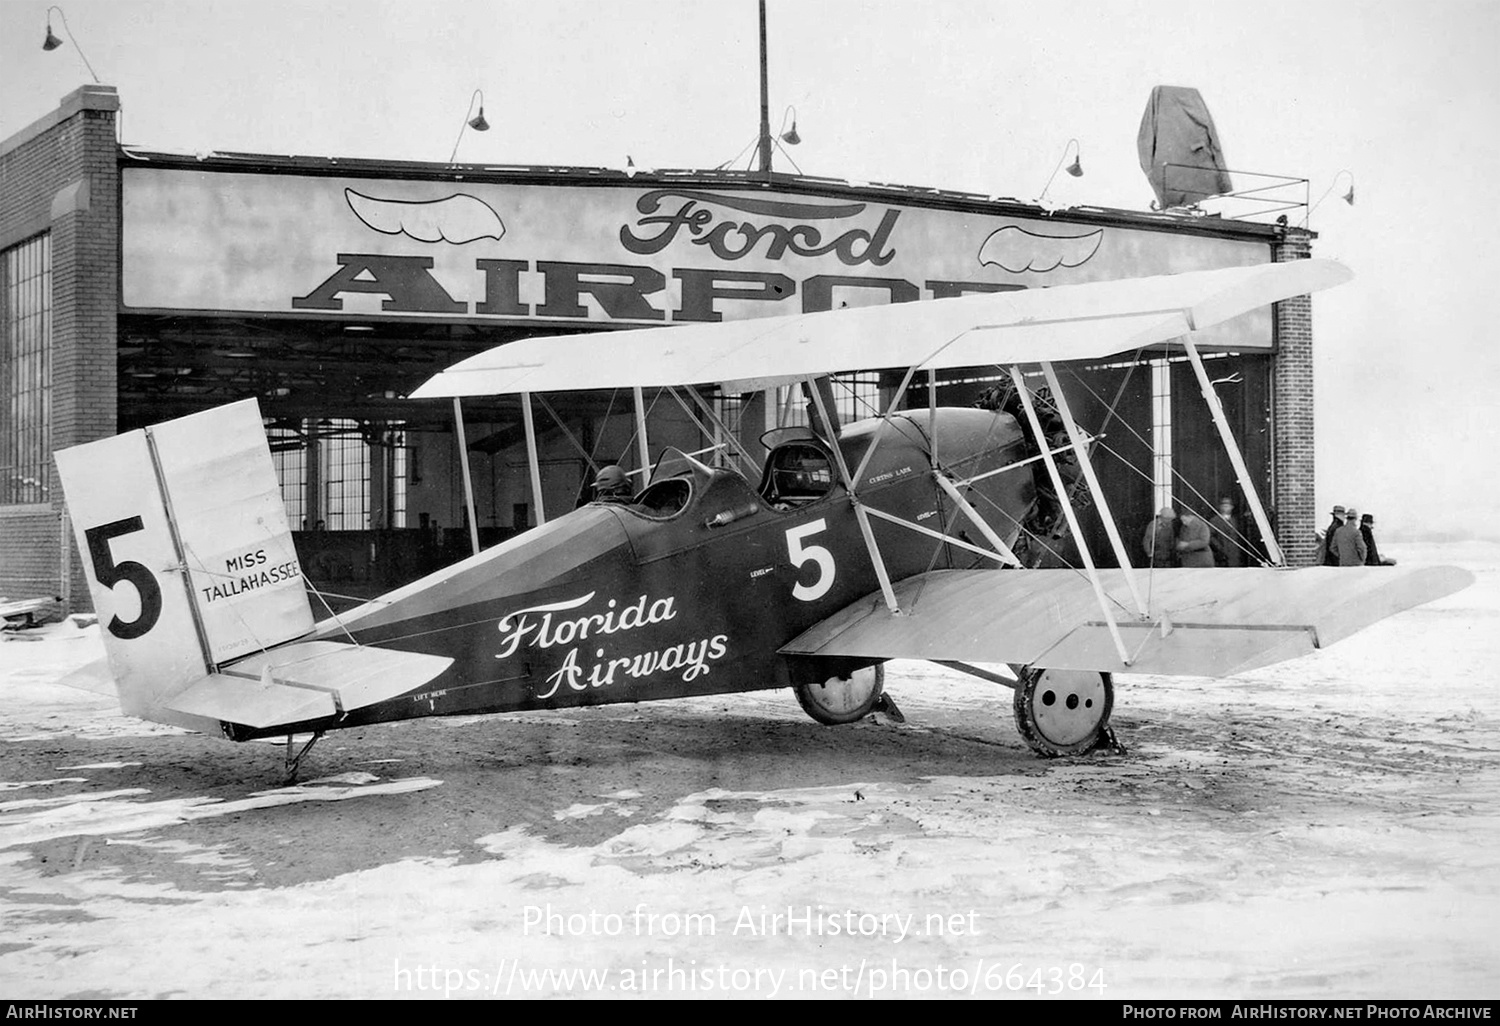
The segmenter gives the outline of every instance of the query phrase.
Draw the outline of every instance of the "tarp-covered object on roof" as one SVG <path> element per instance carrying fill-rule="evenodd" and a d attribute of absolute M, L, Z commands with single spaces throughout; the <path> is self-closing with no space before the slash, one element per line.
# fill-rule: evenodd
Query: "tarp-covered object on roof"
<path fill-rule="evenodd" d="M 1139 162 L 1152 185 L 1161 209 L 1193 205 L 1209 197 L 1233 191 L 1214 121 L 1197 89 L 1188 87 L 1158 86 L 1153 89 L 1144 113 L 1138 137 Z"/>

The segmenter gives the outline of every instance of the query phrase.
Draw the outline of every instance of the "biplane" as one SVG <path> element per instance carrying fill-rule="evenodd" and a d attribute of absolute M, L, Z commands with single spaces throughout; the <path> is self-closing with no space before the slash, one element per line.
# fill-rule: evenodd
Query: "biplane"
<path fill-rule="evenodd" d="M 1115 742 L 1109 727 L 1116 674 L 1227 676 L 1310 653 L 1384 617 L 1465 587 L 1472 579 L 1458 568 L 1287 568 L 1203 366 L 1194 333 L 1264 305 L 1335 285 L 1351 276 L 1336 262 L 1302 261 L 740 321 L 519 340 L 470 357 L 425 382 L 412 398 L 519 395 L 538 495 L 531 393 L 616 387 L 639 390 L 645 386 L 717 386 L 731 394 L 801 383 L 809 402 L 810 427 L 771 436 L 760 480 L 667 447 L 626 502 L 591 502 L 352 610 L 315 621 L 254 399 L 56 453 L 123 712 L 239 740 L 286 735 L 289 775 L 323 732 L 415 717 L 548 709 L 788 687 L 817 721 L 846 724 L 881 708 L 900 716 L 884 690 L 883 663 L 894 658 L 933 660 L 1012 687 L 1014 716 L 1025 741 L 1042 756 L 1076 755 Z M 1171 345 L 1186 352 L 1268 550 L 1264 565 L 1239 569 L 1134 569 L 1052 365 Z M 1117 567 L 1100 567 L 1084 542 L 1072 503 L 1059 504 L 1081 556 L 1077 568 L 1036 568 L 1027 525 L 1049 483 L 1054 497 L 1086 489 L 1104 524 Z M 906 368 L 881 415 L 841 426 L 829 400 L 826 375 L 855 368 Z M 1004 409 L 937 407 L 935 372 L 979 365 L 1001 367 L 1017 400 Z M 1033 364 L 1051 386 L 1050 431 L 1022 369 Z M 927 377 L 928 404 L 901 406 Z M 312 735 L 294 757 L 292 735 Z"/>

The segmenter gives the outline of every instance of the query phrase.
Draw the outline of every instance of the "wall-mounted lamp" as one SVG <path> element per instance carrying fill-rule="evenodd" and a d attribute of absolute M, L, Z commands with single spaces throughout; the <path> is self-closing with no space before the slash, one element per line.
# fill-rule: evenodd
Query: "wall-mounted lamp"
<path fill-rule="evenodd" d="M 788 106 L 784 112 L 782 130 L 779 134 L 780 139 L 790 145 L 796 145 L 801 142 L 801 138 L 797 131 L 796 122 L 796 111 L 794 106 Z M 787 129 L 788 118 L 790 118 L 791 128 Z"/>
<path fill-rule="evenodd" d="M 476 89 L 471 97 L 471 99 L 450 157 L 451 164 L 454 160 L 466 126 L 480 132 L 487 131 L 490 126 L 484 116 L 483 105 L 483 95 L 481 89 Z M 478 114 L 470 118 L 470 114 L 474 109 L 476 99 L 478 103 Z"/>
<path fill-rule="evenodd" d="M 51 51 L 63 46 L 63 41 L 53 33 L 50 18 L 51 12 L 56 11 L 68 36 L 91 75 L 95 83 L 100 83 L 99 77 L 77 43 L 66 21 L 65 15 L 60 7 L 54 5 L 47 8 L 47 20 L 46 35 L 41 48 L 45 51 Z"/>
<path fill-rule="evenodd" d="M 1067 165 L 1066 172 L 1072 177 L 1078 178 L 1083 176 L 1079 143 L 1077 139 L 1073 138 L 1069 140 L 1057 165 L 1038 196 L 1038 201 L 1044 198 L 1057 173 L 1063 170 L 1070 148 L 1074 156 L 1072 163 Z"/>

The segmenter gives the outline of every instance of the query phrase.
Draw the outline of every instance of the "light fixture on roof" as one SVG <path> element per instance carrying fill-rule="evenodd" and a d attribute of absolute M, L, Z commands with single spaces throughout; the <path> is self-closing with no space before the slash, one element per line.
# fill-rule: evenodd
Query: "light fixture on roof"
<path fill-rule="evenodd" d="M 490 126 L 484 116 L 482 90 L 476 89 L 472 96 L 457 138 L 450 158 L 450 164 L 455 160 L 457 151 L 466 127 L 478 131 L 487 131 Z M 470 113 L 474 110 L 476 99 L 478 103 L 478 114 L 470 118 Z"/>
<path fill-rule="evenodd" d="M 1066 170 L 1069 175 L 1076 178 L 1083 176 L 1079 143 L 1076 138 L 1071 138 L 1066 145 L 1057 166 L 1049 177 L 1037 199 L 1039 203 L 1046 195 L 1058 172 L 1064 169 L 1064 164 L 1071 148 L 1074 155 L 1072 163 L 1067 165 Z"/>
<path fill-rule="evenodd" d="M 1342 168 L 1335 176 L 1329 186 L 1308 211 L 1308 218 L 1333 191 L 1343 177 L 1347 176 L 1349 185 L 1346 191 L 1340 196 L 1347 205 L 1354 205 L 1355 199 L 1354 179 L 1351 171 Z"/>
<path fill-rule="evenodd" d="M 784 112 L 782 128 L 780 139 L 790 145 L 798 145 L 802 139 L 797 131 L 796 120 L 796 108 L 789 105 Z M 788 116 L 790 116 L 791 126 L 789 131 L 786 127 Z"/>
<path fill-rule="evenodd" d="M 72 34 L 64 13 L 60 7 L 54 5 L 48 7 L 46 34 L 42 47 L 43 51 L 51 51 L 63 46 L 63 41 L 53 33 L 50 18 L 51 12 L 56 11 L 60 17 L 64 29 L 92 77 L 95 83 L 100 83 L 99 77 L 77 43 L 76 38 Z"/>

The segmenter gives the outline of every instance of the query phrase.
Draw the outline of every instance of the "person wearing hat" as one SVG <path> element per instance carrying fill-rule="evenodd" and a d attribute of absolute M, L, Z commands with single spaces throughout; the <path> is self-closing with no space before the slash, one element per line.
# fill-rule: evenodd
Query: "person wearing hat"
<path fill-rule="evenodd" d="M 1333 545 L 1333 540 L 1338 529 L 1343 526 L 1346 512 L 1345 507 L 1341 505 L 1335 505 L 1332 510 L 1332 519 L 1329 525 L 1321 535 L 1320 539 L 1316 564 L 1327 566 L 1338 566 L 1338 561 Z"/>
<path fill-rule="evenodd" d="M 599 471 L 593 483 L 594 501 L 612 503 L 629 503 L 632 497 L 632 493 L 626 473 L 618 465 L 607 465 Z"/>
<path fill-rule="evenodd" d="M 1170 506 L 1164 506 L 1147 526 L 1142 539 L 1142 546 L 1145 553 L 1147 566 L 1160 567 L 1175 566 L 1176 542 L 1175 522 L 1176 514 Z"/>
<path fill-rule="evenodd" d="M 1395 560 L 1380 556 L 1373 534 L 1374 514 L 1366 513 L 1360 517 L 1360 532 L 1366 547 L 1365 565 L 1370 566 L 1395 565 Z"/>
<path fill-rule="evenodd" d="M 1334 534 L 1330 547 L 1335 553 L 1338 567 L 1364 566 L 1367 554 L 1365 543 L 1361 533 L 1357 510 L 1351 507 L 1346 509 L 1346 521 Z"/>
<path fill-rule="evenodd" d="M 1245 561 L 1241 530 L 1235 512 L 1234 500 L 1226 496 L 1220 500 L 1218 511 L 1209 519 L 1209 526 L 1212 536 L 1212 546 L 1215 566 L 1235 568 L 1242 567 Z"/>
<path fill-rule="evenodd" d="M 1179 518 L 1179 530 L 1176 545 L 1179 565 L 1185 567 L 1204 567 L 1211 568 L 1215 565 L 1213 552 L 1211 546 L 1211 534 L 1208 524 L 1200 517 L 1187 509 Z"/>

